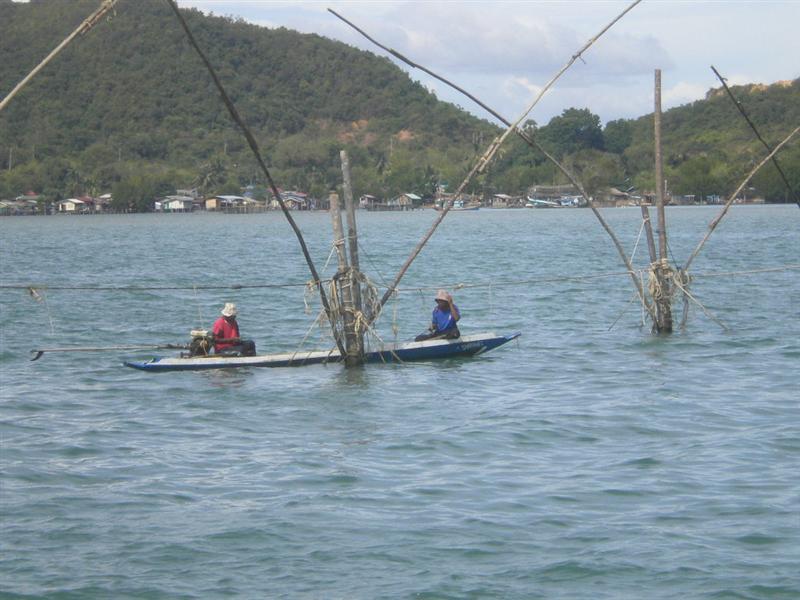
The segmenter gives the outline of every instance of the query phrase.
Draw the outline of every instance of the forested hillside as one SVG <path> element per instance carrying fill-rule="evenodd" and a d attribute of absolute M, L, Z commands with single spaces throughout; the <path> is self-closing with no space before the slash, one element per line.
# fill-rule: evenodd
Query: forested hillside
<path fill-rule="evenodd" d="M 113 14 L 77 40 L 48 65 L 0 115 L 0 199 L 32 189 L 53 200 L 85 193 L 99 194 L 120 186 L 141 191 L 142 197 L 197 185 L 205 193 L 238 193 L 243 185 L 263 182 L 242 136 L 232 122 L 200 60 L 188 44 L 170 8 L 161 0 L 120 0 Z M 257 139 L 279 185 L 321 196 L 340 184 L 339 149 L 350 151 L 356 193 L 391 195 L 410 191 L 429 196 L 438 181 L 456 185 L 499 129 L 435 97 L 386 59 L 319 36 L 267 28 L 189 10 L 184 15 Z M 728 98 L 715 93 L 706 99 L 664 114 L 664 149 L 670 188 L 679 193 L 726 194 L 763 151 Z M 575 170 L 592 193 L 608 185 L 652 189 L 652 116 L 602 125 L 590 110 L 569 108 L 541 128 L 529 122 L 542 144 Z M 0 0 L 0 94 L 2 98 L 99 4 L 96 0 L 37 0 L 23 4 Z M 535 183 L 562 183 L 561 176 L 541 157 L 513 138 L 471 191 L 521 193 Z M 767 140 L 776 144 L 800 118 L 800 79 L 787 86 L 733 88 Z M 756 182 L 771 201 L 785 198 L 784 188 L 770 167 Z M 796 143 L 780 156 L 785 169 L 800 187 L 800 151 Z"/>
<path fill-rule="evenodd" d="M 747 174 L 767 153 L 722 87 L 709 91 L 705 99 L 666 111 L 662 116 L 662 143 L 665 177 L 671 192 L 702 197 L 714 195 L 727 196 L 738 186 Z M 625 189 L 632 188 L 641 192 L 652 192 L 654 188 L 654 139 L 652 113 L 634 120 L 614 120 L 602 127 L 598 117 L 588 110 L 569 108 L 537 131 L 541 144 L 579 175 L 582 182 L 591 194 L 608 185 Z M 743 106 L 764 139 L 774 147 L 800 123 L 800 79 L 768 86 L 754 85 L 734 86 L 730 89 Z M 501 155 L 500 162 L 493 170 L 494 182 L 506 181 L 518 186 L 528 181 L 543 183 L 567 183 L 562 175 L 542 156 L 532 152 L 518 140 L 513 140 Z M 773 165 L 769 163 L 753 179 L 754 193 L 774 202 L 795 202 Z M 796 139 L 777 156 L 796 194 L 800 194 L 800 140 Z"/>
<path fill-rule="evenodd" d="M 260 176 L 242 137 L 232 122 L 207 72 L 187 41 L 168 5 L 160 0 L 119 1 L 114 14 L 83 37 L 77 39 L 0 114 L 0 150 L 5 164 L 11 153 L 12 170 L 4 173 L 0 197 L 28 189 L 63 195 L 104 190 L 120 178 L 146 176 L 175 186 L 202 185 L 208 191 L 232 191 Z M 188 23 L 254 133 L 279 184 L 322 195 L 341 180 L 337 154 L 343 146 L 351 152 L 355 179 L 363 189 L 421 189 L 439 177 L 455 180 L 495 128 L 449 104 L 442 103 L 388 60 L 315 35 L 305 35 L 283 29 L 269 30 L 238 21 L 186 11 Z M 0 0 L 0 20 L 5 34 L 0 38 L 0 94 L 4 95 L 99 4 L 96 0 L 63 1 L 54 0 L 17 4 Z"/>

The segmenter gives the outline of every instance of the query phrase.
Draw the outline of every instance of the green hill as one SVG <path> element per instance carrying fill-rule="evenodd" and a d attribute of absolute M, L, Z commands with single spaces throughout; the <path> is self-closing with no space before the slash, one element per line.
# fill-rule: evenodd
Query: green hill
<path fill-rule="evenodd" d="M 226 191 L 260 177 L 241 134 L 232 122 L 206 70 L 190 46 L 169 7 L 160 0 L 119 1 L 115 13 L 83 37 L 74 40 L 0 115 L 0 149 L 16 168 L 3 175 L 0 197 L 31 188 L 56 196 L 103 189 L 134 173 L 147 173 L 181 187 L 205 181 L 211 191 Z M 476 151 L 475 140 L 489 139 L 495 128 L 448 103 L 442 103 L 388 60 L 315 35 L 306 35 L 283 29 L 272 30 L 191 10 L 184 13 L 191 28 L 256 137 L 279 184 L 324 194 L 341 180 L 338 154 L 341 147 L 350 150 L 356 184 L 373 192 L 430 188 L 437 178 L 456 180 Z M 0 93 L 4 95 L 98 5 L 97 0 L 62 1 L 55 0 L 18 4 L 0 0 L 0 20 L 5 26 L 0 45 Z"/>
<path fill-rule="evenodd" d="M 666 177 L 674 182 L 671 187 L 680 193 L 693 193 L 702 195 L 731 193 L 747 174 L 767 153 L 722 87 L 707 92 L 706 98 L 665 112 L 662 121 L 662 143 Z M 734 86 L 730 90 L 740 102 L 763 138 L 774 147 L 800 123 L 800 79 L 768 86 L 758 85 Z M 633 121 L 632 144 L 623 151 L 627 164 L 642 179 L 653 176 L 653 128 L 651 115 Z M 767 164 L 754 179 L 759 191 L 773 201 L 782 201 L 786 195 L 786 189 L 773 165 Z M 777 156 L 796 193 L 800 193 L 800 140 L 794 139 L 791 145 Z"/>
<path fill-rule="evenodd" d="M 138 189 L 144 197 L 199 185 L 205 193 L 238 193 L 243 185 L 263 183 L 255 161 L 169 7 L 161 0 L 121 0 L 111 15 L 64 50 L 0 114 L 0 198 L 13 197 L 28 189 L 43 193 L 52 200 L 84 193 L 99 194 L 114 188 Z M 349 150 L 357 194 L 392 195 L 409 191 L 428 196 L 438 181 L 458 183 L 498 129 L 450 104 L 441 102 L 389 60 L 322 37 L 281 29 L 266 29 L 240 21 L 187 10 L 186 20 L 257 138 L 277 184 L 321 196 L 340 184 L 339 149 Z M 713 91 L 706 99 L 667 111 L 663 118 L 665 169 L 670 189 L 680 194 L 728 194 L 764 151 L 727 96 Z M 541 128 L 529 123 L 542 144 L 578 174 L 591 194 L 608 186 L 653 189 L 652 115 L 602 124 L 589 110 L 567 109 Z M 0 96 L 4 96 L 99 4 L 96 0 L 37 0 L 23 4 L 0 0 Z M 564 183 L 562 176 L 541 156 L 512 137 L 489 170 L 476 181 L 472 191 L 522 194 L 534 183 Z M 800 79 L 785 85 L 733 87 L 768 142 L 777 144 L 800 119 Z M 771 166 L 755 179 L 758 191 L 775 201 L 787 200 L 787 192 Z M 795 143 L 779 156 L 796 189 L 800 188 L 800 144 Z"/>
<path fill-rule="evenodd" d="M 722 87 L 709 91 L 705 99 L 665 111 L 662 116 L 662 148 L 665 178 L 672 193 L 701 196 L 715 195 L 728 196 L 767 153 Z M 654 188 L 654 151 L 653 114 L 631 120 L 612 121 L 602 128 L 599 118 L 586 109 L 567 109 L 538 130 L 532 122 L 528 124 L 543 146 L 558 157 L 577 174 L 589 193 L 595 193 L 605 187 L 634 188 L 641 192 L 652 192 Z M 774 147 L 800 122 L 800 79 L 768 86 L 758 85 L 734 86 L 731 91 L 742 104 L 764 139 Z M 503 151 L 490 177 L 496 185 L 504 181 L 520 187 L 525 182 L 564 184 L 568 181 L 540 154 L 531 151 L 520 140 L 512 140 Z M 775 202 L 794 202 L 774 166 L 770 162 L 754 178 L 755 193 Z M 796 194 L 800 193 L 800 140 L 796 139 L 777 156 Z"/>

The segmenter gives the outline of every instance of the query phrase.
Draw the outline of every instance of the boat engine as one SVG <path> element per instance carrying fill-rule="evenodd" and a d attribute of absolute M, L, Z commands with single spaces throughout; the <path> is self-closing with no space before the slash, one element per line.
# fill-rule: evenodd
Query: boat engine
<path fill-rule="evenodd" d="M 189 347 L 189 356 L 208 356 L 213 346 L 213 333 L 210 333 L 206 330 L 193 330 L 190 332 L 191 340 Z"/>

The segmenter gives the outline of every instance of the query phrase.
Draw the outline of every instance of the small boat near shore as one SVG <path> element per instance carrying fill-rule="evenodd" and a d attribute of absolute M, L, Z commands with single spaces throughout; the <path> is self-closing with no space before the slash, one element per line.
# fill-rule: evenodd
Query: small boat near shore
<path fill-rule="evenodd" d="M 560 208 L 563 206 L 557 202 L 552 201 L 540 198 L 528 197 L 524 208 Z"/>
<path fill-rule="evenodd" d="M 480 207 L 480 203 L 476 202 L 466 202 L 463 200 L 455 200 L 453 204 L 449 211 L 450 212 L 473 211 L 477 211 Z M 438 211 L 443 210 L 443 206 L 438 204 L 434 208 Z"/>
<path fill-rule="evenodd" d="M 123 365 L 139 370 L 151 372 L 161 372 L 250 367 L 290 367 L 341 362 L 342 358 L 337 348 L 330 351 L 307 351 L 251 356 L 200 356 L 156 357 L 143 361 L 125 361 Z M 452 340 L 433 340 L 387 344 L 379 349 L 365 353 L 365 363 L 422 361 L 426 360 L 479 355 L 503 345 L 519 337 L 521 333 L 517 332 L 509 335 L 498 335 L 494 333 L 484 333 L 468 335 Z"/>

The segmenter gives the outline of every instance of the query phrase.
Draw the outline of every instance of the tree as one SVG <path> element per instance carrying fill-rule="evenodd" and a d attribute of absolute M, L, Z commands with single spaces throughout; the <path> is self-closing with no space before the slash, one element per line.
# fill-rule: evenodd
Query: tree
<path fill-rule="evenodd" d="M 544 148 L 548 150 L 552 149 L 558 157 L 573 153 L 583 149 L 590 149 L 603 150 L 603 134 L 598 116 L 593 114 L 587 109 L 570 108 L 563 111 L 562 115 L 552 118 L 548 124 L 540 129 L 538 134 Z"/>
<path fill-rule="evenodd" d="M 216 154 L 205 163 L 200 166 L 195 183 L 201 193 L 207 194 L 215 191 L 226 183 L 228 178 L 228 160 L 223 154 Z"/>
<path fill-rule="evenodd" d="M 621 158 L 617 155 L 592 149 L 584 149 L 568 157 L 565 161 L 565 167 L 573 173 L 589 195 L 593 196 L 600 190 L 614 186 L 625 178 L 624 171 Z"/>
<path fill-rule="evenodd" d="M 691 157 L 677 168 L 675 174 L 676 180 L 672 184 L 673 190 L 683 195 L 693 195 L 703 201 L 706 196 L 723 193 L 723 185 L 718 175 L 714 171 L 714 162 L 706 155 Z"/>
<path fill-rule="evenodd" d="M 754 177 L 752 183 L 768 202 L 796 202 L 800 194 L 800 146 L 794 145 L 777 154 L 778 162 L 790 185 L 791 189 L 787 189 L 787 186 L 772 162 L 765 165 Z"/>
<path fill-rule="evenodd" d="M 629 120 L 620 119 L 620 120 L 611 121 L 607 123 L 603 131 L 604 146 L 607 151 L 616 154 L 622 154 L 630 145 L 633 139 L 633 123 Z"/>
<path fill-rule="evenodd" d="M 149 212 L 153 210 L 156 198 L 171 191 L 171 184 L 167 177 L 151 174 L 143 174 L 135 173 L 120 180 L 112 189 L 112 209 L 123 212 Z"/>

